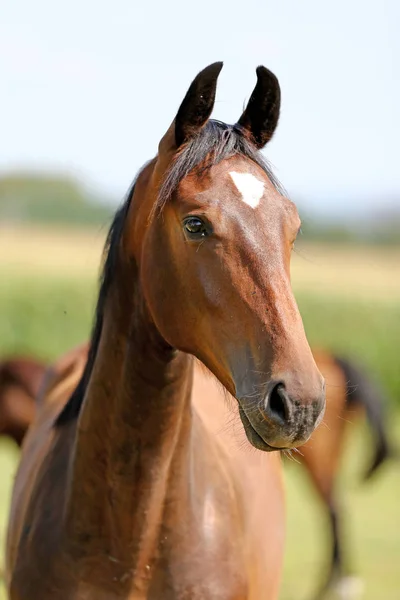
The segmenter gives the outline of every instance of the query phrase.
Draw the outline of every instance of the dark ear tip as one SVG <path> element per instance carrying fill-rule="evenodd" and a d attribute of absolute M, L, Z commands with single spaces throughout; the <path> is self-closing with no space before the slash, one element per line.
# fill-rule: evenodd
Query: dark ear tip
<path fill-rule="evenodd" d="M 243 113 L 238 122 L 247 132 L 258 149 L 261 149 L 272 137 L 277 125 L 279 117 L 281 92 L 279 82 L 276 76 L 268 69 L 261 64 L 256 68 L 257 82 L 247 105 Z"/>
<path fill-rule="evenodd" d="M 216 62 L 209 65 L 199 72 L 191 85 L 195 84 L 195 85 L 199 82 L 207 83 L 216 82 L 221 71 L 223 66 L 223 62 L 222 61 Z"/>
<path fill-rule="evenodd" d="M 213 76 L 217 77 L 221 71 L 223 67 L 223 63 L 224 62 L 220 61 L 211 64 L 207 67 L 204 69 L 203 73 L 206 72 Z"/>
<path fill-rule="evenodd" d="M 179 147 L 204 126 L 211 114 L 214 104 L 218 77 L 224 63 L 221 61 L 209 65 L 199 72 L 191 84 L 178 110 L 175 120 L 175 138 L 176 146 Z"/>
<path fill-rule="evenodd" d="M 278 79 L 273 72 L 268 69 L 264 66 L 263 65 L 259 65 L 256 69 L 257 78 L 260 79 L 267 79 L 272 80 L 278 83 Z"/>

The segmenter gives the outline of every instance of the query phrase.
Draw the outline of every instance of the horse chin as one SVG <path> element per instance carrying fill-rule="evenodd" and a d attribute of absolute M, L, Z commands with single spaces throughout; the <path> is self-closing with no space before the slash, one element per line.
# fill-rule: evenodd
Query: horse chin
<path fill-rule="evenodd" d="M 259 450 L 266 452 L 270 452 L 284 450 L 284 448 L 273 447 L 265 441 L 252 425 L 243 408 L 239 404 L 239 412 L 244 429 L 248 440 L 252 446 Z"/>

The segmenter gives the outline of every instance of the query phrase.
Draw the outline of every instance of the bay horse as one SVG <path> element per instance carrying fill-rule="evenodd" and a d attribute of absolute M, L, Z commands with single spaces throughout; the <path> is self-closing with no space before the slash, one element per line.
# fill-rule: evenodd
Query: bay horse
<path fill-rule="evenodd" d="M 42 390 L 46 390 L 48 402 L 51 398 L 51 387 L 53 382 L 63 380 L 63 387 L 68 387 L 71 374 L 73 378 L 80 367 L 82 370 L 87 360 L 88 344 L 82 344 L 67 353 L 55 363 L 50 366 L 40 359 L 29 356 L 10 356 L 0 361 L 0 435 L 11 438 L 20 448 L 37 411 L 37 404 L 41 395 L 43 395 Z"/>
<path fill-rule="evenodd" d="M 313 353 L 317 365 L 327 382 L 326 407 L 323 424 L 315 430 L 310 440 L 304 444 L 296 458 L 304 467 L 326 510 L 330 527 L 331 550 L 327 573 L 314 599 L 321 600 L 335 589 L 349 587 L 354 579 L 354 573 L 349 562 L 349 555 L 344 550 L 341 532 L 342 527 L 341 508 L 337 486 L 337 482 L 348 424 L 353 424 L 365 413 L 372 435 L 372 458 L 362 479 L 369 480 L 384 462 L 394 454 L 387 434 L 384 410 L 386 399 L 376 383 L 353 361 L 321 349 L 314 349 Z M 33 358 L 9 358 L 0 365 L 0 434 L 9 435 L 20 445 L 28 425 L 32 421 L 35 410 L 35 398 L 41 389 L 46 390 L 47 402 L 53 395 L 57 397 L 65 393 L 65 388 L 70 387 L 80 380 L 87 360 L 88 344 L 83 344 L 47 368 L 45 363 Z M 194 393 L 200 397 L 205 394 L 214 395 L 213 402 L 220 402 L 220 390 L 213 390 L 205 375 L 196 370 L 195 375 Z M 44 377 L 45 381 L 39 385 Z"/>
<path fill-rule="evenodd" d="M 373 477 L 382 464 L 396 453 L 389 440 L 385 416 L 385 398 L 378 385 L 353 361 L 317 348 L 314 352 L 315 360 L 326 381 L 326 409 L 323 425 L 316 429 L 311 438 L 301 449 L 296 458 L 304 467 L 327 513 L 331 546 L 331 550 L 326 572 L 323 575 L 322 583 L 317 590 L 313 600 L 322 600 L 333 596 L 348 599 L 357 597 L 363 584 L 355 575 L 350 559 L 343 542 L 343 519 L 338 485 L 338 477 L 344 450 L 346 435 L 349 430 L 349 424 L 353 424 L 365 413 L 372 434 L 373 448 L 370 461 L 363 475 L 363 480 L 368 480 Z"/>
<path fill-rule="evenodd" d="M 43 378 L 46 367 L 44 363 L 39 360 L 22 356 L 17 358 L 8 358 L 0 362 L 0 435 L 8 436 L 21 446 L 27 430 L 33 420 L 35 413 L 35 399 L 38 395 L 41 382 Z"/>
<path fill-rule="evenodd" d="M 87 362 L 79 382 L 48 402 L 45 393 L 25 440 L 12 496 L 6 556 L 6 577 L 10 600 L 85 599 L 160 599 L 271 600 L 277 597 L 283 552 L 284 506 L 279 451 L 304 444 L 323 417 L 325 404 L 324 381 L 314 361 L 291 288 L 289 271 L 291 252 L 300 224 L 296 207 L 285 195 L 259 152 L 272 137 L 279 119 L 280 89 L 277 78 L 264 67 L 257 67 L 257 84 L 237 125 L 230 125 L 210 119 L 222 63 L 214 63 L 199 73 L 192 83 L 173 122 L 159 144 L 158 154 L 142 169 L 114 219 L 107 238 L 103 271 Z M 251 445 L 261 452 L 232 452 L 221 433 L 230 418 L 223 403 L 212 403 L 207 395 L 192 397 L 195 358 L 205 365 L 234 399 L 233 408 Z"/>

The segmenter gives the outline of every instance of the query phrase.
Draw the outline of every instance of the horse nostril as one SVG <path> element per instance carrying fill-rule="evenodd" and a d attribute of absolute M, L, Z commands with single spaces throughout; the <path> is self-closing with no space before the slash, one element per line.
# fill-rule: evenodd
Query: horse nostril
<path fill-rule="evenodd" d="M 279 383 L 274 386 L 269 395 L 268 401 L 268 405 L 269 411 L 272 417 L 283 422 L 287 421 L 289 417 L 289 408 L 288 404 L 289 400 L 285 390 L 284 384 Z"/>

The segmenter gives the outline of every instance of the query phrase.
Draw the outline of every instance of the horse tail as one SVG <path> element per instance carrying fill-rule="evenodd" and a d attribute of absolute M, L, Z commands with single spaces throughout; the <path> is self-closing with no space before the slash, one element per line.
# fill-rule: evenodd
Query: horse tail
<path fill-rule="evenodd" d="M 388 437 L 388 433 L 385 418 L 385 409 L 386 399 L 382 391 L 377 384 L 373 381 L 356 365 L 351 361 L 342 357 L 335 356 L 335 361 L 341 369 L 345 376 L 346 380 L 346 401 L 348 407 L 355 406 L 362 406 L 365 410 L 367 420 L 375 442 L 373 458 L 363 477 L 364 481 L 369 479 L 387 459 L 393 457 L 395 453 L 391 446 Z"/>

